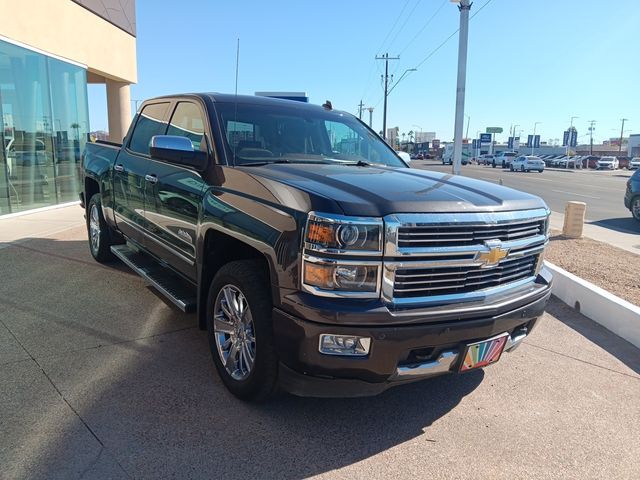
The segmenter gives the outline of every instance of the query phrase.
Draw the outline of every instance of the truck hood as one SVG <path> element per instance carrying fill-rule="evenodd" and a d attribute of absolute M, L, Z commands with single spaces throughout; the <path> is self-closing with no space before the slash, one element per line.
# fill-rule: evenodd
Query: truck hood
<path fill-rule="evenodd" d="M 334 164 L 269 164 L 264 166 L 242 168 L 246 172 L 258 177 L 264 177 L 312 194 L 334 200 L 342 210 L 345 215 L 364 216 L 382 216 L 393 213 L 433 213 L 511 211 L 547 207 L 539 197 L 491 183 L 460 176 L 410 168 L 391 168 L 375 166 L 358 166 Z"/>

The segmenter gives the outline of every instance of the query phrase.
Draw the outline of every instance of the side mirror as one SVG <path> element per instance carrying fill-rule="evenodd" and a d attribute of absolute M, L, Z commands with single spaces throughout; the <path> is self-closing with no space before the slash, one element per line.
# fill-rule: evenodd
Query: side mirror
<path fill-rule="evenodd" d="M 398 157 L 400 157 L 405 163 L 409 164 L 411 163 L 411 159 L 409 154 L 407 152 L 401 151 L 399 152 L 397 152 Z"/>
<path fill-rule="evenodd" d="M 191 140 L 186 137 L 181 136 L 163 135 L 156 135 L 151 138 L 149 149 L 150 156 L 154 159 L 185 166 L 191 167 L 197 170 L 201 171 L 205 169 L 208 161 L 208 153 L 194 150 Z"/>

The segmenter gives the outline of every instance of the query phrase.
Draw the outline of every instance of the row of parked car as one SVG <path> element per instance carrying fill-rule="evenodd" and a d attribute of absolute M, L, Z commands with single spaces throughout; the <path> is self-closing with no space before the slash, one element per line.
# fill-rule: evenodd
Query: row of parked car
<path fill-rule="evenodd" d="M 494 167 L 509 168 L 513 171 L 512 164 L 515 160 L 524 161 L 527 159 L 533 160 L 537 159 L 543 162 L 546 167 L 565 168 L 583 168 L 615 170 L 621 168 L 625 168 L 632 170 L 640 168 L 640 157 L 635 157 L 631 159 L 627 157 L 603 156 L 588 155 L 584 156 L 548 155 L 537 156 L 529 155 L 523 155 L 519 156 L 516 152 L 501 152 L 496 155 L 489 154 L 481 155 L 478 159 L 478 164 L 489 165 Z M 518 163 L 516 170 L 522 169 L 522 165 Z M 530 168 L 530 170 L 535 170 L 538 168 Z"/>

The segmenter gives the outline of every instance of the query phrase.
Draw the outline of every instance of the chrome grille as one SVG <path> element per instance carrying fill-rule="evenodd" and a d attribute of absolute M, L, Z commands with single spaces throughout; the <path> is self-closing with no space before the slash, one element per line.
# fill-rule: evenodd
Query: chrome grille
<path fill-rule="evenodd" d="M 534 237 L 545 233 L 545 220 L 534 220 L 517 223 L 512 223 L 501 225 L 470 225 L 466 224 L 450 225 L 403 226 L 398 229 L 398 247 L 402 248 L 427 247 L 439 247 L 481 244 L 485 241 L 497 239 L 503 241 L 517 240 Z"/>
<path fill-rule="evenodd" d="M 385 240 L 382 293 L 383 298 L 397 308 L 419 304 L 460 303 L 476 300 L 485 300 L 492 295 L 501 295 L 504 291 L 533 282 L 541 266 L 541 256 L 548 240 L 547 229 L 549 211 L 544 208 L 532 210 L 504 212 L 413 214 L 394 214 L 385 217 Z M 500 259 L 500 253 L 506 253 L 506 257 Z"/>
<path fill-rule="evenodd" d="M 430 268 L 402 269 L 396 270 L 393 294 L 394 298 L 407 298 L 457 294 L 492 288 L 534 276 L 538 258 L 538 254 L 518 257 L 504 260 L 494 267 L 470 266 L 442 266 Z"/>

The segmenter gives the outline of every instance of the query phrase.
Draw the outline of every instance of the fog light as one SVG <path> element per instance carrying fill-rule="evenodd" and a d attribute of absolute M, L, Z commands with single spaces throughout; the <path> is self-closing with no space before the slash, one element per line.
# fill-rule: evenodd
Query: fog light
<path fill-rule="evenodd" d="M 370 337 L 364 337 L 345 335 L 324 334 L 320 335 L 319 348 L 320 353 L 330 355 L 360 356 L 364 356 L 368 355 L 370 349 L 371 339 Z"/>

